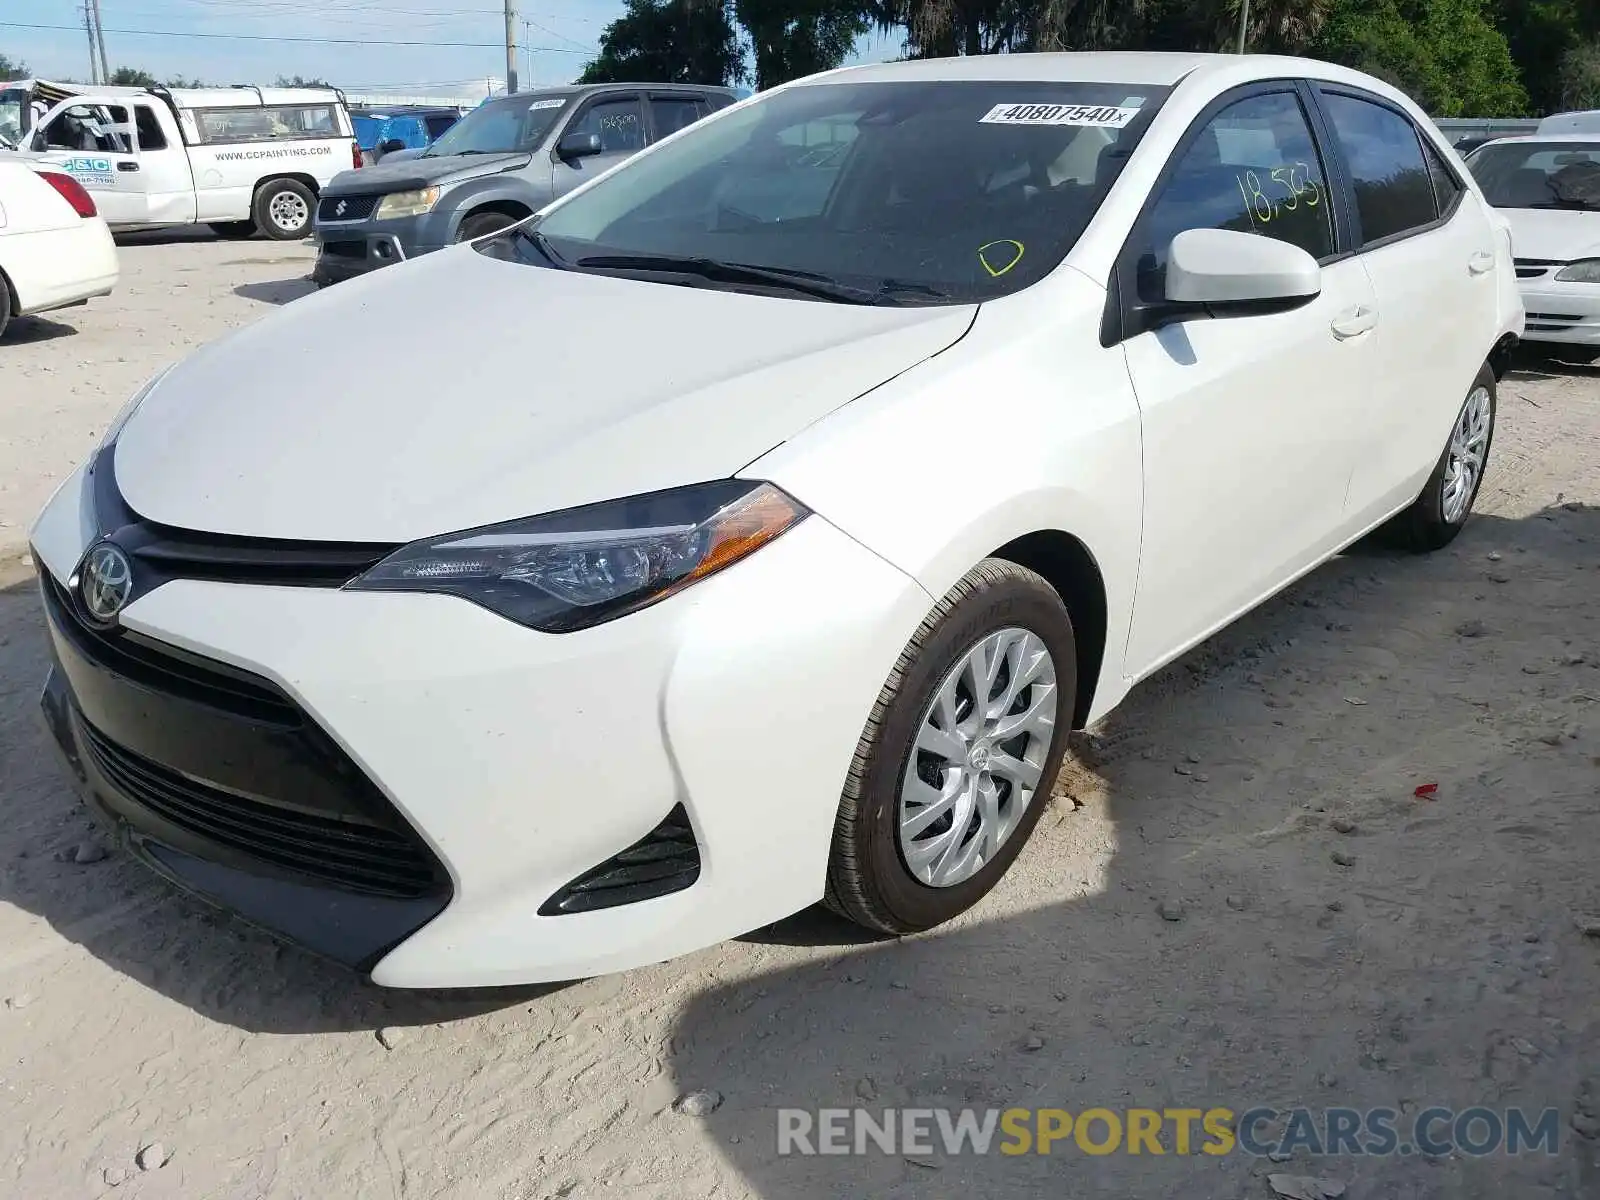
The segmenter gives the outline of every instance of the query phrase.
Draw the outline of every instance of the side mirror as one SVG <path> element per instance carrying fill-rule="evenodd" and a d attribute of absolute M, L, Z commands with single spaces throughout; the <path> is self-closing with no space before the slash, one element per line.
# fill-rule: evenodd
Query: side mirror
<path fill-rule="evenodd" d="M 379 144 L 378 149 L 379 154 L 384 155 L 390 154 L 406 148 L 405 142 L 397 138 L 392 138 L 384 141 Z"/>
<path fill-rule="evenodd" d="M 561 139 L 556 152 L 561 159 L 569 161 L 601 154 L 603 149 L 599 134 L 589 133 L 587 134 L 568 134 Z"/>
<path fill-rule="evenodd" d="M 1229 230 L 1191 229 L 1178 234 L 1169 245 L 1164 296 L 1171 304 L 1206 307 L 1216 316 L 1283 311 L 1302 305 L 1321 294 L 1320 269 L 1314 257 L 1299 247 L 1271 237 Z"/>

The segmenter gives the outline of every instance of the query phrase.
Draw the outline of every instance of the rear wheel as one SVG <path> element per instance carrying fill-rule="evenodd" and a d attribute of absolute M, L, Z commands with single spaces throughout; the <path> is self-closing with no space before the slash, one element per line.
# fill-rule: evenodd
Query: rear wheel
<path fill-rule="evenodd" d="M 1394 519 L 1390 530 L 1404 547 L 1421 553 L 1441 549 L 1453 541 L 1468 519 L 1489 460 L 1497 408 L 1495 375 L 1489 366 L 1485 365 L 1476 377 L 1460 409 L 1446 447 L 1424 489 L 1412 506 Z"/>
<path fill-rule="evenodd" d="M 218 237 L 226 239 L 239 239 L 251 237 L 256 233 L 256 223 L 252 220 L 213 222 L 209 226 Z"/>
<path fill-rule="evenodd" d="M 869 929 L 901 935 L 931 928 L 969 908 L 994 887 L 1023 848 L 1048 799 L 1063 756 L 1076 686 L 1076 659 L 1072 623 L 1058 595 L 1041 576 L 1006 560 L 991 559 L 979 564 L 936 606 L 902 653 L 872 710 L 849 771 L 836 822 L 825 896 L 827 906 Z"/>
<path fill-rule="evenodd" d="M 254 224 L 269 237 L 278 240 L 296 240 L 304 238 L 310 230 L 316 197 L 306 185 L 294 179 L 272 179 L 261 184 L 257 189 L 253 205 Z"/>
<path fill-rule="evenodd" d="M 470 215 L 463 220 L 457 231 L 456 238 L 458 243 L 471 241 L 499 231 L 516 223 L 520 219 L 501 212 L 484 212 Z"/>

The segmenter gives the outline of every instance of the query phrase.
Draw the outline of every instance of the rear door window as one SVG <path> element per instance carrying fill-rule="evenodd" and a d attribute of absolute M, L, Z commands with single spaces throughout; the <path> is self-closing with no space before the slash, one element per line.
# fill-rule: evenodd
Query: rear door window
<path fill-rule="evenodd" d="M 1419 133 L 1407 117 L 1380 103 L 1345 94 L 1323 92 L 1323 107 L 1350 168 L 1363 246 L 1409 234 L 1432 224 L 1439 217 L 1434 180 L 1424 156 Z"/>
<path fill-rule="evenodd" d="M 652 96 L 650 100 L 651 115 L 656 139 L 664 138 L 697 121 L 707 114 L 706 102 L 701 98 L 693 96 Z"/>

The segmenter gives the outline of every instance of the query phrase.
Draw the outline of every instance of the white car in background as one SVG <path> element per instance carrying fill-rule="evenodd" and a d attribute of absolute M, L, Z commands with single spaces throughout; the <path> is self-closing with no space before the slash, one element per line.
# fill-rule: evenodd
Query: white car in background
<path fill-rule="evenodd" d="M 1511 225 L 1516 271 L 1526 310 L 1526 341 L 1561 345 L 1564 357 L 1590 361 L 1600 358 L 1600 131 L 1499 140 L 1485 144 L 1467 157 L 1467 164 L 1489 202 L 1501 211 Z"/>
<path fill-rule="evenodd" d="M 679 131 L 516 226 L 300 300 L 182 362 L 134 395 L 89 462 L 62 486 L 30 532 L 55 657 L 42 703 L 70 773 L 124 846 L 164 876 L 392 987 L 467 986 L 577 978 L 660 960 L 767 924 L 821 900 L 868 929 L 902 935 L 949 921 L 1001 881 L 1047 805 L 1070 730 L 1109 714 L 1134 684 L 1378 526 L 1419 552 L 1446 546 L 1466 525 L 1491 448 L 1498 374 L 1523 324 L 1506 229 L 1425 114 L 1400 92 L 1353 70 L 1302 59 L 1154 54 L 1013 54 L 850 67 L 769 90 Z M 379 342 L 429 352 L 372 357 L 350 349 Z"/>
<path fill-rule="evenodd" d="M 87 191 L 67 173 L 11 155 L 0 155 L 0 337 L 12 317 L 33 315 L 79 304 L 112 292 L 120 273 L 114 241 Z"/>

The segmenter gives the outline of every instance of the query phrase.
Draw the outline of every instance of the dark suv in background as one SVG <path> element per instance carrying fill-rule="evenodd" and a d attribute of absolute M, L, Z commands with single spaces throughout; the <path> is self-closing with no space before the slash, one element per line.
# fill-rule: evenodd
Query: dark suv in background
<path fill-rule="evenodd" d="M 323 285 L 494 232 L 518 221 L 654 142 L 736 101 L 731 89 L 682 85 L 614 84 L 543 89 L 492 99 L 465 116 L 417 156 L 339 174 L 322 190 L 313 227 L 319 251 L 312 279 Z"/>

